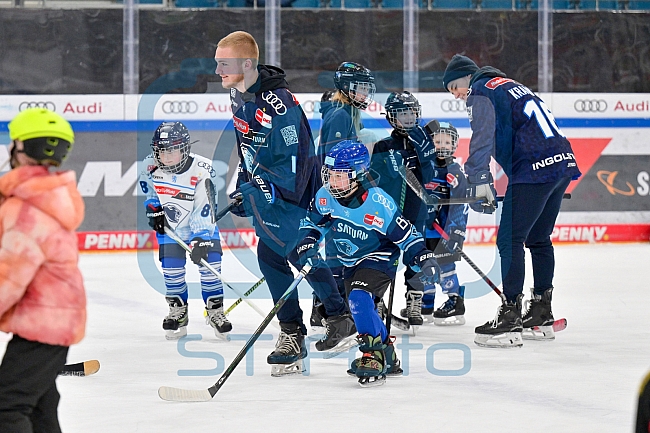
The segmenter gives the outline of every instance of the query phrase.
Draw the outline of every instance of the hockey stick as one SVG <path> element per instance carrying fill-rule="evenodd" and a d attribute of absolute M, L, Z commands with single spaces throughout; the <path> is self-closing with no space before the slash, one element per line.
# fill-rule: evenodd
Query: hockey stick
<path fill-rule="evenodd" d="M 291 294 L 311 269 L 311 265 L 307 264 L 302 269 L 293 282 L 280 298 L 273 308 L 258 327 L 240 351 L 215 384 L 206 390 L 190 390 L 163 386 L 159 388 L 158 394 L 161 399 L 169 401 L 191 402 L 210 401 L 223 385 L 268 325 L 276 314 L 282 307 Z"/>
<path fill-rule="evenodd" d="M 230 289 L 241 298 L 253 309 L 264 318 L 266 316 L 264 312 L 255 304 L 244 296 L 241 292 L 233 287 L 229 284 L 223 279 L 221 274 L 204 259 L 201 259 L 200 263 L 222 281 L 224 285 Z M 175 241 L 179 245 L 189 253 L 193 250 L 169 227 L 165 226 L 165 234 Z M 274 323 L 273 324 L 276 328 L 280 329 L 278 324 Z"/>
<path fill-rule="evenodd" d="M 244 296 L 247 297 L 255 290 L 265 282 L 265 277 L 262 277 L 259 281 L 252 286 L 248 291 L 244 292 Z M 225 315 L 229 314 L 233 309 L 243 301 L 243 297 L 239 297 L 224 313 Z"/>
<path fill-rule="evenodd" d="M 391 282 L 389 292 L 389 296 L 388 305 L 387 307 L 388 311 L 386 317 L 386 321 L 387 335 L 390 337 L 391 324 L 393 316 L 392 315 L 393 302 L 395 287 L 395 281 L 394 278 Z"/>
<path fill-rule="evenodd" d="M 91 360 L 72 364 L 66 364 L 61 371 L 57 372 L 59 376 L 88 376 L 96 373 L 100 369 L 100 365 L 99 361 L 95 360 Z"/>
<path fill-rule="evenodd" d="M 241 204 L 241 199 L 238 199 L 230 203 L 223 209 L 219 212 L 216 212 L 217 208 L 216 199 L 216 189 L 213 183 L 210 178 L 205 178 L 204 184 L 206 191 L 211 213 L 212 219 L 212 223 L 215 224 L 234 208 Z"/>

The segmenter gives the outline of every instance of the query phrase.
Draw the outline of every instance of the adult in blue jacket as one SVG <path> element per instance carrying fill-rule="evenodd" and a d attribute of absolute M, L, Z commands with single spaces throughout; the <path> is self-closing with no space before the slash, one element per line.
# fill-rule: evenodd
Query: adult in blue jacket
<path fill-rule="evenodd" d="M 491 347 L 519 347 L 523 345 L 522 338 L 553 340 L 551 300 L 553 288 L 554 252 L 550 236 L 560 209 L 563 195 L 571 180 L 581 175 L 570 143 L 557 125 L 551 112 L 545 103 L 526 86 L 506 76 L 503 72 L 490 66 L 479 68 L 474 61 L 464 55 L 455 55 L 447 66 L 443 78 L 443 86 L 457 98 L 466 102 L 472 133 L 468 158 L 464 167 L 469 182 L 468 196 L 481 199 L 471 205 L 473 210 L 484 213 L 493 213 L 497 205 L 489 165 L 491 156 L 500 164 L 508 178 L 508 186 L 505 196 L 497 239 L 505 299 L 494 320 L 476 328 L 475 342 L 479 345 Z M 534 286 L 529 307 L 522 319 L 521 308 L 525 266 L 524 245 L 531 253 L 534 278 Z M 532 327 L 541 327 L 541 333 L 534 332 Z"/>

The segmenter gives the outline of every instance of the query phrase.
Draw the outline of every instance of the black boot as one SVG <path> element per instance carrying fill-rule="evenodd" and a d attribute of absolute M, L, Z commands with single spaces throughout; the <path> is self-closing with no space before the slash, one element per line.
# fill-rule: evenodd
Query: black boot
<path fill-rule="evenodd" d="M 554 319 L 551 307 L 552 295 L 553 288 L 549 288 L 540 295 L 535 294 L 535 290 L 531 288 L 531 300 L 525 302 L 527 311 L 523 316 L 522 322 L 524 330 L 521 336 L 525 339 L 532 340 L 555 340 L 555 334 L 553 328 Z"/>
<path fill-rule="evenodd" d="M 519 347 L 523 345 L 521 332 L 523 331 L 521 312 L 521 306 L 523 295 L 519 294 L 514 302 L 504 301 L 499 307 L 496 317 L 482 325 L 475 328 L 475 343 L 480 346 L 487 347 L 498 347 L 502 348 Z"/>

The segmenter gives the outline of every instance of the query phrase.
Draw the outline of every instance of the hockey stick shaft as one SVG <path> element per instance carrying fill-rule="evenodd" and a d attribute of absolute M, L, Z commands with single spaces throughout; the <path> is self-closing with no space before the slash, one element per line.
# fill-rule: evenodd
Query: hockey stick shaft
<path fill-rule="evenodd" d="M 255 290 L 265 282 L 265 277 L 263 277 L 248 290 L 249 291 L 244 292 L 243 296 L 248 297 Z M 225 315 L 229 314 L 233 309 L 243 301 L 243 297 L 239 297 L 224 313 Z"/>
<path fill-rule="evenodd" d="M 391 326 L 392 322 L 392 312 L 394 295 L 395 287 L 395 279 L 392 279 L 390 285 L 389 294 L 388 307 L 387 305 L 388 313 L 386 316 L 386 321 L 387 335 L 390 337 Z"/>
<path fill-rule="evenodd" d="M 221 273 L 208 263 L 205 259 L 201 259 L 200 263 L 211 272 L 221 280 L 225 286 L 232 290 L 238 297 L 243 299 L 250 307 L 263 317 L 267 316 L 258 306 L 248 299 L 238 290 L 233 287 L 225 281 L 222 277 Z M 169 227 L 165 226 L 165 234 L 175 241 L 178 244 L 189 253 L 193 250 Z M 274 324 L 274 326 L 279 327 L 279 325 Z"/>
<path fill-rule="evenodd" d="M 213 398 L 239 364 L 249 350 L 257 340 L 276 314 L 282 307 L 286 301 L 299 284 L 311 270 L 311 266 L 307 264 L 302 269 L 289 287 L 280 298 L 240 351 L 215 384 L 206 390 L 196 391 L 165 387 L 159 388 L 159 395 L 163 400 L 174 401 L 208 401 Z"/>
<path fill-rule="evenodd" d="M 88 360 L 90 361 L 78 362 L 80 363 L 66 364 L 58 373 L 58 375 L 63 376 L 87 376 L 91 375 L 95 373 L 99 370 L 100 366 L 99 361 L 95 360 Z"/>

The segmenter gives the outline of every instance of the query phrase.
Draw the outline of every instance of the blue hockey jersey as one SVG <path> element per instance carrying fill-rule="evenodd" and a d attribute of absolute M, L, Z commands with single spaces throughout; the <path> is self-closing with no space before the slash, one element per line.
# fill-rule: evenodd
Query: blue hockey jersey
<path fill-rule="evenodd" d="M 472 131 L 468 158 L 464 165 L 465 171 L 469 179 L 479 171 L 489 171 L 490 156 L 493 156 L 503 169 L 511 184 L 522 183 L 545 183 L 569 176 L 576 179 L 581 175 L 570 143 L 557 125 L 547 105 L 528 88 L 514 80 L 507 78 L 500 70 L 490 67 L 485 67 L 474 73 L 471 79 L 467 102 L 467 109 Z"/>
<path fill-rule="evenodd" d="M 460 165 L 452 158 L 443 159 L 437 158 L 432 162 L 433 166 L 433 177 L 424 186 L 428 193 L 434 195 L 439 199 L 460 198 L 465 198 L 466 196 L 468 182 Z M 440 206 L 437 211 L 430 213 L 427 223 L 426 238 L 440 238 L 441 236 L 437 231 L 433 229 L 433 223 L 436 222 L 444 229 L 447 234 L 452 233 L 454 229 L 459 229 L 465 231 L 467 223 L 469 206 L 466 204 L 455 204 L 457 205 Z"/>

